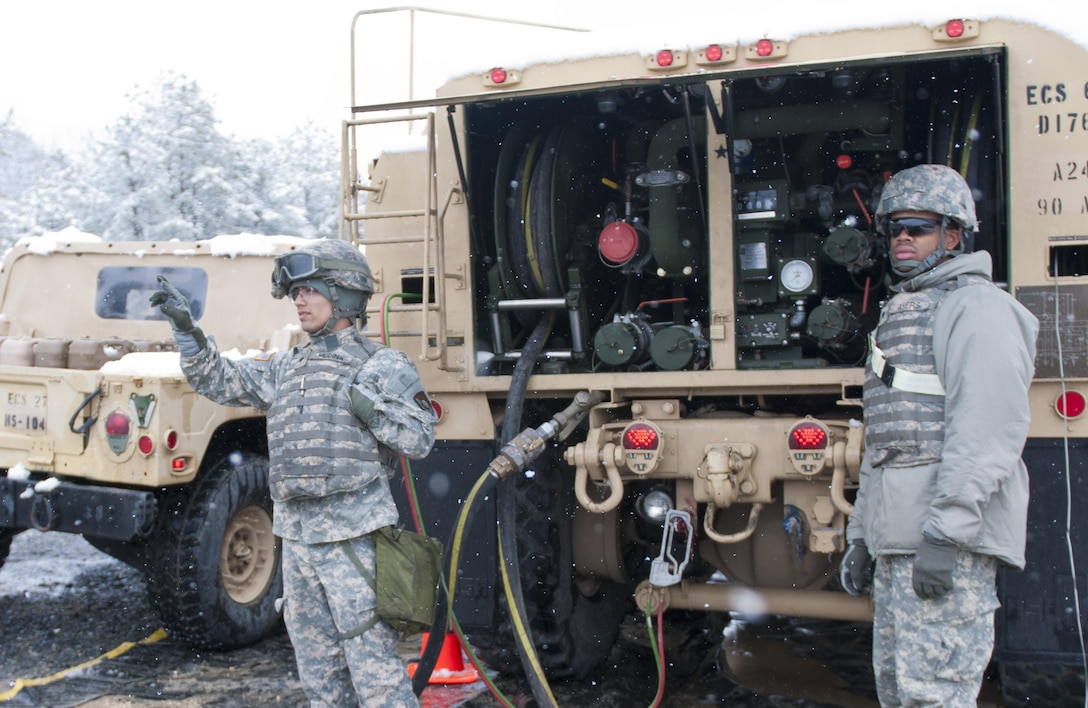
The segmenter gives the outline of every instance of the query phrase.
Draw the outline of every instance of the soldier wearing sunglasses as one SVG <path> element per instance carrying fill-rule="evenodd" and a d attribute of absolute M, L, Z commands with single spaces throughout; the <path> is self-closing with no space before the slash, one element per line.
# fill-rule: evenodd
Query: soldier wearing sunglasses
<path fill-rule="evenodd" d="M 877 209 L 877 227 L 886 240 L 895 285 L 872 336 L 864 388 L 865 448 L 857 497 L 847 528 L 848 549 L 839 575 L 845 590 L 857 596 L 871 589 L 874 607 L 873 665 L 881 705 L 974 705 L 993 648 L 996 569 L 1001 565 L 1024 568 L 1028 495 L 1028 472 L 1020 457 L 1029 427 L 1028 389 L 1033 375 L 1038 321 L 1008 293 L 992 284 L 992 261 L 988 252 L 971 253 L 972 237 L 978 225 L 972 192 L 958 172 L 941 165 L 918 165 L 895 174 L 884 187 Z"/>

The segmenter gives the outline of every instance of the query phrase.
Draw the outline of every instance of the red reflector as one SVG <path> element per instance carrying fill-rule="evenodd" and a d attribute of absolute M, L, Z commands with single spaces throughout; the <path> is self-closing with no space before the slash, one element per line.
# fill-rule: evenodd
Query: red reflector
<path fill-rule="evenodd" d="M 442 404 L 436 400 L 432 398 L 431 401 L 431 406 L 434 412 L 435 416 L 437 420 L 442 420 L 444 413 L 444 409 Z"/>
<path fill-rule="evenodd" d="M 1077 418 L 1083 414 L 1086 408 L 1086 400 L 1084 396 L 1077 392 L 1070 391 L 1063 394 L 1059 395 L 1055 402 L 1055 408 L 1059 415 L 1067 419 L 1073 419 Z"/>
<path fill-rule="evenodd" d="M 669 50 L 660 50 L 656 56 L 656 61 L 658 66 L 665 67 L 672 66 L 674 59 L 673 53 Z"/>
<path fill-rule="evenodd" d="M 762 39 L 757 42 L 755 46 L 756 54 L 761 57 L 766 57 L 771 55 L 774 49 L 774 45 L 772 41 L 768 39 Z"/>
<path fill-rule="evenodd" d="M 844 154 L 840 154 L 836 159 L 836 164 L 839 169 L 848 169 L 852 166 L 853 162 L 851 156 Z"/>
<path fill-rule="evenodd" d="M 721 46 L 715 44 L 707 47 L 705 51 L 706 59 L 713 62 L 719 61 L 722 59 L 723 53 Z"/>
<path fill-rule="evenodd" d="M 624 433 L 623 440 L 623 448 L 627 450 L 657 450 L 659 443 L 658 434 L 655 428 L 647 424 L 641 423 L 636 423 L 627 427 Z"/>
<path fill-rule="evenodd" d="M 790 431 L 788 445 L 790 450 L 817 450 L 826 448 L 828 443 L 826 430 L 818 424 L 807 422 L 798 424 Z"/>
<path fill-rule="evenodd" d="M 615 221 L 603 228 L 599 236 L 598 248 L 601 255 L 606 261 L 615 264 L 624 264 L 636 255 L 639 244 L 638 234 L 634 227 L 627 222 Z"/>
<path fill-rule="evenodd" d="M 490 78 L 493 84 L 503 84 L 507 79 L 507 72 L 501 68 L 493 68 L 490 73 Z"/>
<path fill-rule="evenodd" d="M 130 426 L 130 422 L 127 416 L 119 412 L 114 412 L 109 415 L 106 420 L 105 427 L 107 434 L 120 436 L 129 434 Z"/>
<path fill-rule="evenodd" d="M 177 447 L 179 439 L 178 434 L 175 430 L 171 429 L 165 433 L 163 440 L 164 444 L 168 451 L 173 451 Z"/>
<path fill-rule="evenodd" d="M 154 441 L 147 435 L 141 435 L 138 439 L 137 446 L 141 454 L 146 456 L 151 454 L 154 449 Z"/>
<path fill-rule="evenodd" d="M 964 34 L 965 28 L 964 24 L 962 20 L 951 20 L 946 23 L 945 31 L 947 36 L 950 38 L 959 38 Z"/>

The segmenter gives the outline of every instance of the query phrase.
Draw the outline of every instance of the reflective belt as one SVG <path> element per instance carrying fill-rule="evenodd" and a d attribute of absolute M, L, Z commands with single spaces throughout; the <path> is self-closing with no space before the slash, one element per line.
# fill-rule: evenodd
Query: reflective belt
<path fill-rule="evenodd" d="M 938 375 L 934 374 L 917 373 L 904 370 L 887 363 L 884 353 L 877 346 L 871 334 L 869 338 L 871 351 L 871 368 L 875 375 L 888 387 L 913 393 L 927 395 L 942 396 L 946 393 Z"/>

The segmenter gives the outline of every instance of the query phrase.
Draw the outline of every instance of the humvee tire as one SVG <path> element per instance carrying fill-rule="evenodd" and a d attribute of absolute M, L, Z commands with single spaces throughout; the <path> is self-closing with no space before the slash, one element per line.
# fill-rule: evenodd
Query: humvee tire
<path fill-rule="evenodd" d="M 17 531 L 13 529 L 8 529 L 0 529 L 0 568 L 2 568 L 9 553 L 12 540 Z"/>
<path fill-rule="evenodd" d="M 170 635 L 188 643 L 212 649 L 233 649 L 252 644 L 267 634 L 282 619 L 274 604 L 283 593 L 279 543 L 272 531 L 272 504 L 268 491 L 268 461 L 264 457 L 250 453 L 233 452 L 225 456 L 199 477 L 191 494 L 168 497 L 152 545 L 154 556 L 149 563 L 147 581 L 150 600 Z"/>

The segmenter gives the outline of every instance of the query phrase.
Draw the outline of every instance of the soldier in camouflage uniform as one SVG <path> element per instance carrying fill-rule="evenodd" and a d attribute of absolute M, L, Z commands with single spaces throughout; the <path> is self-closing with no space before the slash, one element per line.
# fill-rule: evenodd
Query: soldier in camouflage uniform
<path fill-rule="evenodd" d="M 921 165 L 896 173 L 884 188 L 877 211 L 878 228 L 887 238 L 892 269 L 898 279 L 872 338 L 864 388 L 865 450 L 860 473 L 860 487 L 847 529 L 848 549 L 841 568 L 842 585 L 850 594 L 861 595 L 872 581 L 874 616 L 873 664 L 880 703 L 886 706 L 974 706 L 992 650 L 997 566 L 1024 567 L 1028 489 L 1027 470 L 1020 457 L 1029 427 L 1028 389 L 1033 375 L 1038 320 L 1013 298 L 991 282 L 992 258 L 986 252 L 970 253 L 969 244 L 978 224 L 971 190 L 957 172 L 941 165 Z"/>
<path fill-rule="evenodd" d="M 434 413 L 414 365 L 402 352 L 375 344 L 354 325 L 365 320 L 365 307 L 374 287 L 371 272 L 359 249 L 344 241 L 322 239 L 276 259 L 272 295 L 291 297 L 309 341 L 288 351 L 237 361 L 221 357 L 214 343 L 192 321 L 186 300 L 166 279 L 152 300 L 172 322 L 184 372 L 194 389 L 220 404 L 255 407 L 267 412 L 271 494 L 275 504 L 274 529 L 283 542 L 284 612 L 303 687 L 312 706 L 419 706 L 404 666 L 397 653 L 398 634 L 376 615 L 375 591 L 358 566 L 374 574 L 375 554 L 371 531 L 397 522 L 398 514 L 390 493 L 388 477 L 396 455 L 419 459 L 429 453 L 434 441 Z"/>

